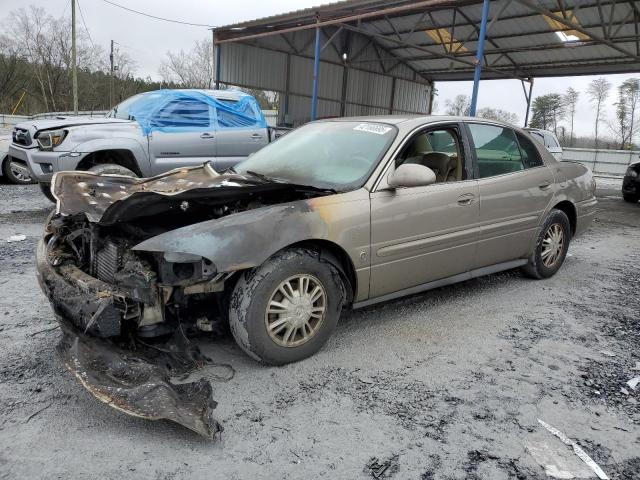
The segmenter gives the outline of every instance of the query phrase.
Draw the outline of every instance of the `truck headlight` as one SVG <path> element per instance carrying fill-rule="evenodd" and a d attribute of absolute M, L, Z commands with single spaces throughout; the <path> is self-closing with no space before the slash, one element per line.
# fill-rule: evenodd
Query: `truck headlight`
<path fill-rule="evenodd" d="M 68 131 L 61 129 L 54 130 L 47 130 L 39 131 L 34 137 L 37 141 L 40 149 L 48 151 L 52 150 L 56 147 L 61 144 L 64 139 L 67 135 Z"/>

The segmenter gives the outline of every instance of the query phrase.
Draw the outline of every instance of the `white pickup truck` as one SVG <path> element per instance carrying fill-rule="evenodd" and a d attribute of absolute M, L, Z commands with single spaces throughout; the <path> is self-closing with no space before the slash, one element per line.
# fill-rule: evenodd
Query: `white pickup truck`
<path fill-rule="evenodd" d="M 9 154 L 11 158 L 24 163 L 45 194 L 52 199 L 49 188 L 53 173 L 68 170 L 82 170 L 100 173 L 111 173 L 145 177 L 156 175 L 178 167 L 196 165 L 212 160 L 215 169 L 221 171 L 234 165 L 270 142 L 275 133 L 268 128 L 260 107 L 255 98 L 243 92 L 232 90 L 160 90 L 138 94 L 122 102 L 103 118 L 62 117 L 55 119 L 29 121 L 17 125 L 13 131 Z"/>

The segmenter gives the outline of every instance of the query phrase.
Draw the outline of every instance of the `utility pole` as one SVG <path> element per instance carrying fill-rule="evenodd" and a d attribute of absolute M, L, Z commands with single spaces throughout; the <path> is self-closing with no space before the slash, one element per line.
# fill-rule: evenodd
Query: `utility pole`
<path fill-rule="evenodd" d="M 109 109 L 113 108 L 114 102 L 113 103 L 114 90 L 114 40 L 111 40 L 110 49 L 110 79 L 109 102 Z"/>
<path fill-rule="evenodd" d="M 74 114 L 77 115 L 78 113 L 78 95 L 77 72 L 76 42 L 76 0 L 71 0 L 72 14 L 72 84 L 73 104 Z"/>

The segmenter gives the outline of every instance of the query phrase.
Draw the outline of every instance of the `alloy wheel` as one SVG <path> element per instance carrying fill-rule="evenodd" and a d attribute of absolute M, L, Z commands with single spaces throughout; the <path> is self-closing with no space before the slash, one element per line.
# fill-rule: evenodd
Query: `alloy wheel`
<path fill-rule="evenodd" d="M 544 266 L 550 269 L 559 260 L 562 254 L 564 246 L 565 236 L 564 231 L 561 225 L 557 223 L 553 223 L 547 230 L 542 241 L 542 249 L 541 256 Z"/>
<path fill-rule="evenodd" d="M 265 322 L 268 334 L 275 343 L 284 347 L 297 347 L 309 341 L 319 330 L 325 318 L 327 309 L 327 294 L 321 282 L 314 275 L 304 274 L 299 274 L 290 277 L 283 281 L 273 292 L 267 304 L 265 315 Z"/>

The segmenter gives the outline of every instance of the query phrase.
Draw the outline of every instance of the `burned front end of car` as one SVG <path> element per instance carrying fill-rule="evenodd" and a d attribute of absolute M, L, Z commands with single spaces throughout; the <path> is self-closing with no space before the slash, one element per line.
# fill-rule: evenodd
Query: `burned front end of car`
<path fill-rule="evenodd" d="M 58 350 L 66 366 L 94 396 L 117 409 L 142 418 L 172 420 L 210 438 L 222 429 L 211 414 L 215 406 L 210 381 L 203 379 L 189 383 L 172 380 L 210 363 L 189 338 L 193 333 L 225 330 L 230 290 L 234 280 L 243 270 L 259 264 L 275 250 L 291 241 L 326 234 L 326 225 L 305 200 L 326 193 L 305 187 L 257 179 L 235 174 L 219 175 L 209 164 L 145 179 L 77 172 L 62 172 L 54 175 L 52 191 L 57 200 L 56 210 L 49 219 L 37 251 L 38 279 L 62 327 L 63 335 Z"/>
<path fill-rule="evenodd" d="M 103 226 L 87 221 L 82 215 L 68 216 L 55 215 L 50 221 L 38 250 L 39 277 L 41 285 L 57 314 L 68 319 L 85 333 L 104 338 L 115 337 L 130 334 L 145 338 L 170 334 L 182 323 L 186 326 L 198 325 L 205 330 L 210 330 L 219 313 L 216 308 L 219 304 L 226 274 L 218 274 L 212 262 L 200 256 L 176 252 L 136 252 L 131 249 L 150 235 L 149 229 L 126 223 L 114 226 Z"/>

